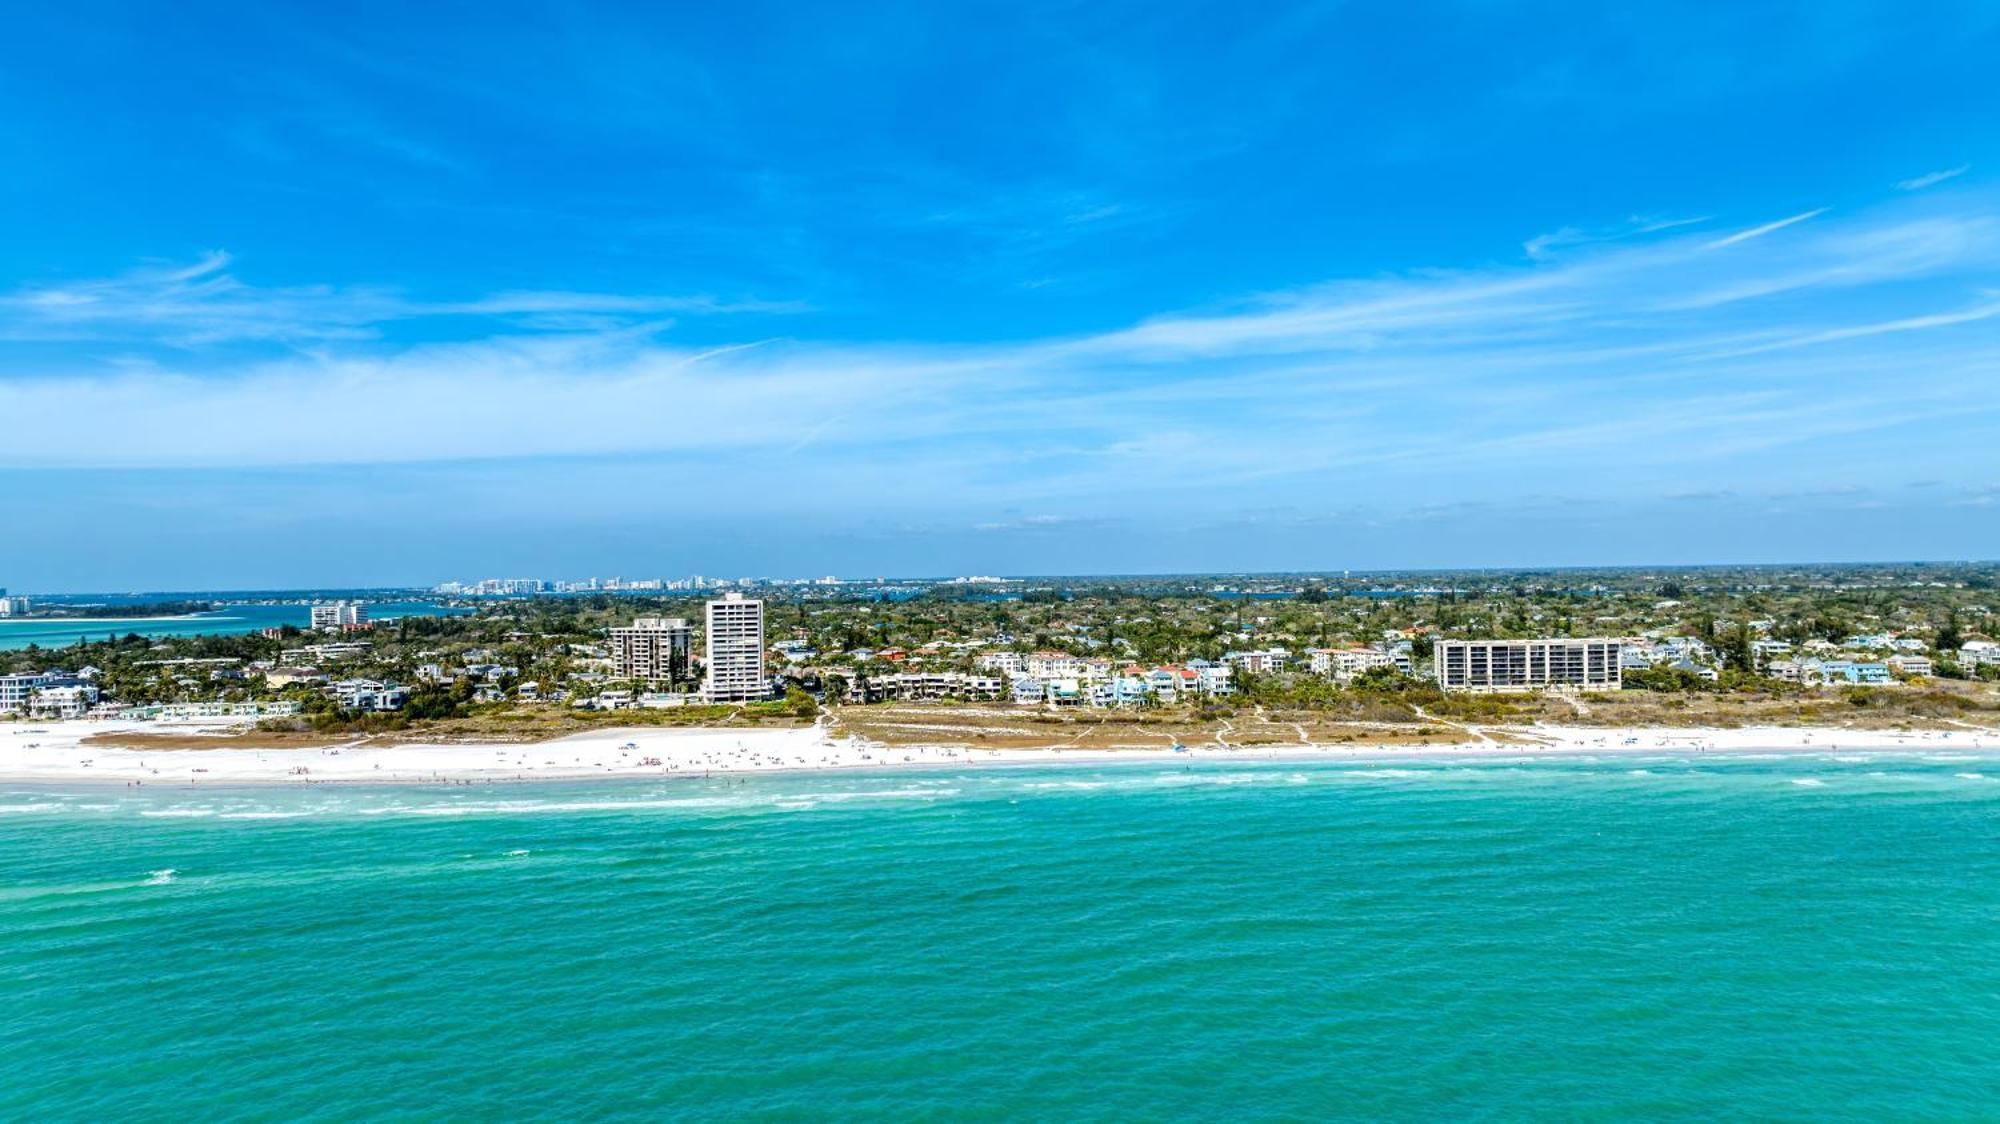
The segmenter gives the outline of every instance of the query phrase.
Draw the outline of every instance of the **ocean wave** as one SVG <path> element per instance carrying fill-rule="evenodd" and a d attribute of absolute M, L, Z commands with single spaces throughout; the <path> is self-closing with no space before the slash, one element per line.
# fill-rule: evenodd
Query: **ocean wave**
<path fill-rule="evenodd" d="M 0 805 L 0 814 L 18 814 L 33 813 L 63 810 L 63 804 L 42 802 L 37 803 L 14 805 Z"/>
<path fill-rule="evenodd" d="M 1795 778 L 1790 781 L 1791 784 L 1804 787 L 1823 787 L 1825 783 L 1823 780 L 1812 778 Z"/>
<path fill-rule="evenodd" d="M 461 804 L 399 805 L 358 809 L 358 814 L 372 816 L 423 816 L 446 817 L 484 815 L 505 815 L 580 812 L 657 810 L 661 809 L 750 808 L 768 805 L 767 801 L 734 797 L 695 797 L 657 800 L 533 801 L 484 802 Z"/>
<path fill-rule="evenodd" d="M 958 794 L 960 790 L 955 788 L 943 789 L 892 789 L 888 790 L 815 794 L 816 799 L 832 802 L 839 802 L 876 799 L 930 799 Z"/>
<path fill-rule="evenodd" d="M 212 817 L 217 814 L 214 809 L 206 808 L 171 808 L 140 811 L 140 816 L 147 818 L 203 818 Z"/>
<path fill-rule="evenodd" d="M 165 868 L 149 872 L 149 876 L 142 885 L 148 886 L 170 884 L 176 879 L 177 871 L 173 868 Z"/>
<path fill-rule="evenodd" d="M 1166 784 L 1205 785 L 1231 785 L 1254 784 L 1271 779 L 1269 774 L 1245 773 L 1215 774 L 1184 772 L 1161 774 L 1155 778 L 1156 782 Z"/>

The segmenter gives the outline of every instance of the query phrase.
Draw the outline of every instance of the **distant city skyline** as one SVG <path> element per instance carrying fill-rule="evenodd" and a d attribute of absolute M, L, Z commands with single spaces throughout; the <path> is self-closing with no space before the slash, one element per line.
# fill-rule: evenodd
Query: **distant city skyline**
<path fill-rule="evenodd" d="M 210 586 L 137 586 L 93 589 L 43 590 L 9 599 L 17 612 L 42 596 L 71 602 L 80 597 L 106 596 L 124 602 L 148 596 L 213 594 L 232 597 L 309 596 L 316 604 L 327 597 L 346 598 L 376 594 L 433 595 L 439 598 L 510 598 L 601 593 L 700 598 L 733 590 L 751 589 L 780 591 L 879 586 L 1005 587 L 1012 590 L 1052 582 L 1211 581 L 1224 588 L 1232 579 L 1247 588 L 1323 582 L 1399 589 L 1413 580 L 1531 574 L 1658 573 L 1667 581 L 1702 572 L 1741 570 L 1781 572 L 1852 568 L 1858 570 L 1933 568 L 1939 571 L 1994 565 L 1995 559 L 1938 559 L 1808 560 L 1738 563 L 1634 563 L 1294 569 L 1286 570 L 1230 569 L 1170 571 L 1021 572 L 1003 575 L 964 575 L 945 573 L 897 573 L 828 575 L 761 574 L 711 575 L 637 579 L 617 585 L 589 585 L 593 578 L 497 579 L 468 582 L 325 583 L 316 585 Z M 1424 587 L 1433 591 L 1453 588 L 1432 583 Z"/>
<path fill-rule="evenodd" d="M 0 84 L 0 129 L 24 172 L 0 187 L 0 583 L 22 592 L 431 585 L 444 575 L 1154 573 L 1995 558 L 2000 550 L 2000 94 L 2000 7 L 1835 4 L 1634 12 L 1462 4 L 1399 13 L 1297 4 L 1164 10 L 1142 4 L 654 10 L 502 3 L 466 13 L 402 9 L 42 8 L 18 12 Z"/>

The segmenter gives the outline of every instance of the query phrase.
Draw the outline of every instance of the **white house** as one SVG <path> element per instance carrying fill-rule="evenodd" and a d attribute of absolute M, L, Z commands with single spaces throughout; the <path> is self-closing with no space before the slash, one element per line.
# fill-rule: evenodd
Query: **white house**
<path fill-rule="evenodd" d="M 2000 642 L 1981 640 L 1966 640 L 1959 650 L 1958 662 L 1964 670 L 1972 671 L 1983 665 L 1990 664 L 2000 664 Z"/>
<path fill-rule="evenodd" d="M 1315 674 L 1332 676 L 1337 682 L 1346 683 L 1371 669 L 1393 667 L 1396 661 L 1386 652 L 1364 647 L 1349 647 L 1336 649 L 1309 649 L 1308 654 L 1310 670 Z"/>

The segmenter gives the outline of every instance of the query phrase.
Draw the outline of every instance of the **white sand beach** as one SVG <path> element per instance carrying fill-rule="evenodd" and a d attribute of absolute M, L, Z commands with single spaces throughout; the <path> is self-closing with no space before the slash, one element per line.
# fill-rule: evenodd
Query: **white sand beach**
<path fill-rule="evenodd" d="M 833 737 L 823 726 L 783 730 L 642 728 L 609 729 L 540 743 L 352 744 L 314 748 L 125 749 L 85 744 L 85 738 L 122 731 L 187 735 L 235 733 L 243 727 L 228 721 L 125 723 L 80 720 L 0 723 L 0 782 L 195 785 L 350 783 L 468 783 L 618 777 L 654 778 L 771 771 L 1120 762 L 1155 760 L 1389 760 L 1419 758 L 1520 759 L 1565 754 L 2000 752 L 2000 730 L 1870 731 L 1823 728 L 1601 728 L 1562 726 L 1490 728 L 1465 743 L 1409 747 L 1293 744 L 1274 746 L 1105 749 L 981 749 L 958 746 L 885 747 L 856 737 Z M 1500 732 L 1520 741 L 1499 742 L 1484 736 Z"/>

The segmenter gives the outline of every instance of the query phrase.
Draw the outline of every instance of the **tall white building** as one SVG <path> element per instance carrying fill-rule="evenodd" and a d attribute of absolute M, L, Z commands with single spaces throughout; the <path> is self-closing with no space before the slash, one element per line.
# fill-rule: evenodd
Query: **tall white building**
<path fill-rule="evenodd" d="M 1437 640 L 1434 656 L 1437 681 L 1445 690 L 1520 691 L 1549 687 L 1616 690 L 1622 685 L 1620 641 L 1607 639 L 1537 639 L 1529 640 Z"/>
<path fill-rule="evenodd" d="M 769 689 L 765 668 L 764 601 L 744 598 L 739 592 L 706 603 L 706 661 L 703 697 L 712 703 L 759 700 L 767 697 Z"/>
<path fill-rule="evenodd" d="M 642 617 L 625 627 L 615 627 L 610 631 L 611 653 L 617 677 L 625 679 L 641 679 L 651 683 L 666 682 L 691 670 L 692 631 L 688 621 L 682 618 Z"/>
<path fill-rule="evenodd" d="M 313 605 L 310 611 L 310 627 L 314 630 L 332 630 L 336 631 L 365 626 L 368 621 L 368 607 L 360 602 L 341 601 L 333 603 Z"/>

